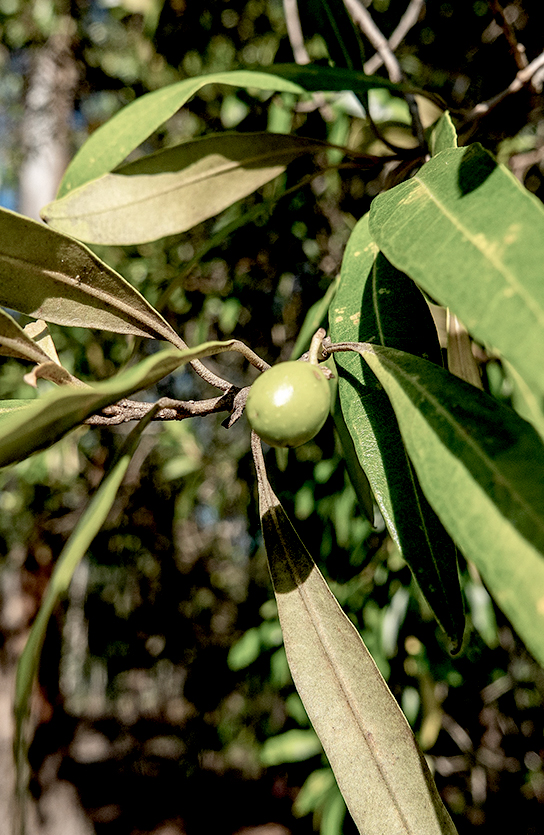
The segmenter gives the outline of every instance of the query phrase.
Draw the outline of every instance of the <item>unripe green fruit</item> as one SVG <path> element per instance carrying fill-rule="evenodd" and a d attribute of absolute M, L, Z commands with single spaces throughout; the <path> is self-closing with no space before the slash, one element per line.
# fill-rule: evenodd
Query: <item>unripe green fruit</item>
<path fill-rule="evenodd" d="M 321 369 L 316 365 L 307 362 L 289 361 L 273 366 L 258 377 L 251 387 L 246 404 L 246 413 L 252 429 L 269 445 L 275 447 L 296 447 L 313 438 L 322 427 L 329 413 L 331 396 L 328 381 Z"/>

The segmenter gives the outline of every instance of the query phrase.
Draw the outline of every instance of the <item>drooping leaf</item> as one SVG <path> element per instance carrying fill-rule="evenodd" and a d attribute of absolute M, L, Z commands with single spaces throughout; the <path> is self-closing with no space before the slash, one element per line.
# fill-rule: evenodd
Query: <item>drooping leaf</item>
<path fill-rule="evenodd" d="M 360 464 L 367 476 L 387 527 L 412 571 L 433 612 L 455 648 L 460 647 L 464 629 L 464 614 L 459 582 L 455 545 L 422 493 L 406 452 L 393 409 L 379 382 L 357 353 L 334 353 L 339 376 L 339 393 L 342 412 L 353 442 Z M 371 240 L 366 215 L 355 227 L 348 243 L 342 264 L 340 285 L 329 315 L 332 342 L 368 342 L 396 347 L 441 363 L 441 353 L 433 320 L 422 294 L 410 279 L 392 266 Z"/>
<path fill-rule="evenodd" d="M 446 110 L 438 119 L 430 130 L 430 135 L 428 144 L 431 155 L 434 156 L 442 151 L 457 148 L 457 133 L 453 124 L 450 113 Z"/>
<path fill-rule="evenodd" d="M 215 215 L 282 173 L 288 164 L 298 157 L 320 151 L 327 147 L 326 143 L 291 135 L 258 132 L 254 133 L 223 133 L 202 137 L 153 154 L 119 168 L 114 172 L 85 184 L 44 208 L 41 215 L 53 228 L 87 242 L 102 244 L 128 244 L 148 242 L 165 236 L 182 232 Z"/>
<path fill-rule="evenodd" d="M 397 84 L 382 76 L 370 76 L 361 71 L 317 64 L 300 65 L 294 64 L 276 64 L 262 72 L 269 72 L 275 76 L 283 78 L 300 85 L 304 90 L 313 92 L 322 91 L 340 92 L 346 90 L 350 90 L 356 93 L 366 93 L 372 89 L 385 88 L 396 92 L 415 91 L 411 85 Z"/>
<path fill-rule="evenodd" d="M 447 529 L 468 559 L 474 562 L 495 599 L 539 662 L 544 665 L 544 444 L 535 430 L 512 410 L 448 372 L 422 359 L 390 349 L 365 346 L 362 354 L 387 392 L 395 410 L 403 438 L 425 493 Z"/>
<path fill-rule="evenodd" d="M 544 394 L 544 283 L 542 279 L 542 264 L 544 260 L 544 207 L 502 166 L 498 165 L 480 145 L 446 150 L 428 162 L 414 177 L 377 197 L 371 205 L 370 230 L 377 243 L 392 263 L 408 274 L 439 303 L 450 308 L 457 315 L 474 338 L 499 350 L 527 382 Z"/>
<path fill-rule="evenodd" d="M 254 453 L 258 471 L 259 497 L 261 520 L 288 661 L 294 681 L 307 713 L 326 753 L 345 801 L 359 831 L 365 835 L 454 835 L 455 828 L 441 802 L 423 756 L 419 750 L 408 724 L 353 624 L 345 615 L 285 514 L 267 479 L 259 443 L 254 435 Z"/>
<path fill-rule="evenodd" d="M 87 387 L 64 387 L 32 401 L 26 408 L 16 409 L 0 421 L 0 467 L 22 460 L 34 452 L 50 446 L 92 414 L 121 399 L 152 385 L 165 376 L 190 361 L 230 349 L 234 341 L 225 342 L 210 342 L 194 348 L 181 351 L 171 349 L 160 352 L 106 381 Z"/>
<path fill-rule="evenodd" d="M 154 414 L 152 409 L 130 433 L 114 463 L 76 525 L 57 561 L 44 597 L 17 666 L 14 708 L 16 723 L 14 749 L 16 753 L 17 783 L 17 795 L 20 804 L 24 804 L 27 781 L 26 755 L 27 747 L 25 723 L 29 713 L 33 685 L 38 672 L 42 648 L 49 620 L 60 599 L 67 593 L 75 570 L 102 526 L 115 500 L 117 493 L 142 433 Z M 25 816 L 22 808 L 21 815 Z"/>
<path fill-rule="evenodd" d="M 58 193 L 59 198 L 84 183 L 97 178 L 113 170 L 136 148 L 190 99 L 195 93 L 208 84 L 215 83 L 252 89 L 301 94 L 305 92 L 303 87 L 291 80 L 260 71 L 237 70 L 224 72 L 216 72 L 172 84 L 142 96 L 124 108 L 90 136 L 71 162 L 64 175 Z"/>
<path fill-rule="evenodd" d="M 139 292 L 82 244 L 39 223 L 8 210 L 0 209 L 0 305 L 55 324 L 101 329 L 170 341 L 181 348 L 180 340 L 176 333 Z"/>

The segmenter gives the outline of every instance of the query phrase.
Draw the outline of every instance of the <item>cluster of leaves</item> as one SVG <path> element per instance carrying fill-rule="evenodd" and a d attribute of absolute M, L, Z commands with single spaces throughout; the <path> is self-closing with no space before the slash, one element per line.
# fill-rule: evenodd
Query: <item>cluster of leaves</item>
<path fill-rule="evenodd" d="M 429 139 L 432 157 L 412 179 L 377 198 L 351 234 L 336 295 L 327 294 L 309 316 L 296 353 L 330 308 L 330 341 L 323 347 L 336 358 L 340 407 L 335 416 L 347 464 L 361 506 L 372 516 L 365 473 L 389 532 L 455 650 L 461 648 L 464 626 L 455 544 L 478 569 L 495 598 L 537 659 L 543 662 L 541 601 L 542 595 L 542 379 L 537 360 L 542 350 L 542 300 L 538 283 L 543 211 L 478 144 L 459 149 L 450 119 L 443 116 Z M 187 404 L 169 397 L 152 409 L 124 401 L 135 392 L 159 385 L 172 371 L 215 353 L 240 350 L 259 367 L 265 367 L 236 340 L 207 343 L 189 350 L 175 328 L 125 280 L 78 242 L 137 247 L 204 222 L 264 185 L 266 198 L 228 216 L 194 262 L 250 221 L 268 217 L 278 199 L 316 175 L 301 166 L 310 154 L 335 185 L 339 143 L 271 130 L 241 134 L 212 134 L 121 164 L 204 85 L 213 82 L 283 93 L 285 103 L 308 92 L 354 90 L 364 102 L 376 86 L 387 96 L 403 88 L 353 69 L 277 65 L 271 73 L 237 71 L 187 79 L 139 99 L 93 135 L 67 170 L 57 198 L 43 213 L 55 233 L 9 212 L 3 212 L 2 303 L 11 309 L 61 325 L 96 328 L 169 341 L 177 349 L 159 352 L 102 383 L 60 388 L 31 404 L 5 400 L 0 437 L 3 465 L 25 459 L 101 411 L 104 424 L 140 415 L 143 421 L 121 452 L 63 552 L 21 664 L 18 695 L 19 721 L 24 717 L 49 615 L 113 502 L 133 445 L 151 418 L 178 418 L 197 413 Z M 351 812 L 359 827 L 409 825 L 409 818 L 429 814 L 428 831 L 453 832 L 407 730 L 371 660 L 288 523 L 256 453 L 263 524 L 290 666 L 311 720 L 324 745 Z M 534 423 L 534 430 L 511 409 L 442 368 L 442 355 L 427 303 L 419 288 L 462 320 L 476 340 L 501 356 L 515 394 L 515 409 Z M 71 372 L 61 369 L 49 347 L 5 313 L 1 337 L 4 353 L 37 363 L 36 374 L 61 384 L 77 382 Z M 382 168 L 373 147 L 353 150 L 353 134 L 341 153 L 366 180 Z M 377 815 L 360 795 L 361 773 L 352 767 L 345 737 L 367 753 L 359 763 L 376 788 Z M 345 807 L 323 773 L 317 798 L 325 799 L 325 824 L 337 829 Z M 244 390 L 196 366 L 225 393 L 206 409 L 240 409 Z M 401 770 L 378 765 L 370 737 L 405 753 Z M 406 588 L 401 585 L 386 603 L 394 623 L 392 645 L 406 611 Z M 269 620 L 258 632 L 246 633 L 245 645 L 275 647 L 278 631 Z M 164 284 L 178 311 L 187 312 L 188 300 L 168 266 Z M 459 371 L 452 356 L 471 364 L 449 327 L 449 369 Z M 331 734 L 331 716 L 322 717 L 324 704 L 332 705 L 346 737 Z M 365 549 L 370 526 L 365 524 L 345 544 Z M 369 690 L 361 695 L 353 663 L 366 665 Z M 329 508 L 334 536 L 341 540 L 338 510 Z M 241 669 L 253 658 L 248 656 L 231 655 L 231 667 Z M 414 781 L 419 778 L 426 801 L 414 804 Z M 148 298 L 159 303 L 157 287 L 143 277 Z M 375 655 L 385 673 L 388 653 L 374 645 Z M 310 755 L 318 751 L 314 732 L 305 732 Z M 337 129 L 350 120 L 338 102 Z M 339 636 L 328 645 L 327 623 Z M 372 619 L 370 604 L 364 606 L 365 620 Z M 381 737 L 395 730 L 395 743 Z M 300 809 L 313 807 L 302 795 Z M 270 748 L 269 763 L 280 762 Z M 384 825 L 384 808 L 393 816 Z"/>

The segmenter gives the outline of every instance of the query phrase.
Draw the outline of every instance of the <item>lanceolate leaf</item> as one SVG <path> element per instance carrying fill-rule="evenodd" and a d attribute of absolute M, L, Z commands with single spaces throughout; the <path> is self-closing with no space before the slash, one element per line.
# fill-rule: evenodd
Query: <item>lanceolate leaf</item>
<path fill-rule="evenodd" d="M 45 207 L 41 215 L 54 228 L 84 241 L 102 244 L 129 244 L 146 242 L 188 230 L 198 223 L 217 214 L 283 172 L 288 164 L 298 157 L 323 150 L 327 144 L 297 136 L 260 132 L 256 133 L 222 133 L 199 138 L 145 157 L 84 185 Z"/>
<path fill-rule="evenodd" d="M 441 802 L 423 756 L 401 711 L 354 626 L 343 612 L 285 514 L 267 479 L 259 449 L 254 448 L 258 474 L 261 520 L 287 656 L 294 681 L 308 715 L 321 741 L 351 815 L 362 835 L 454 835 L 455 828 Z"/>
<path fill-rule="evenodd" d="M 10 211 L 0 208 L 0 305 L 55 324 L 93 328 L 166 340 L 181 347 L 179 337 L 138 291 L 82 244 L 39 223 Z"/>
<path fill-rule="evenodd" d="M 342 411 L 361 465 L 369 479 L 373 492 L 390 533 L 402 552 L 437 619 L 456 648 L 460 646 L 464 629 L 464 614 L 459 582 L 455 546 L 422 492 L 405 450 L 395 415 L 386 393 L 357 353 L 334 353 L 339 376 L 339 392 Z M 366 215 L 354 229 L 343 259 L 340 285 L 331 309 L 330 328 L 333 342 L 367 342 L 390 345 L 441 362 L 441 355 L 434 323 L 425 300 L 412 281 L 393 267 L 379 251 L 369 235 Z"/>
<path fill-rule="evenodd" d="M 59 197 L 88 181 L 99 177 L 112 170 L 203 87 L 212 83 L 255 89 L 301 94 L 305 92 L 303 87 L 293 81 L 260 71 L 237 70 L 213 73 L 181 81 L 144 95 L 128 105 L 92 134 L 74 158 L 65 173 L 58 192 Z"/>
<path fill-rule="evenodd" d="M 544 394 L 544 283 L 542 279 L 542 265 L 544 261 L 544 207 L 502 166 L 497 165 L 489 153 L 477 144 L 464 148 L 444 150 L 424 166 L 414 177 L 373 200 L 370 215 L 370 230 L 377 243 L 392 263 L 415 279 L 434 299 L 457 315 L 474 338 L 499 350 L 525 380 Z"/>
<path fill-rule="evenodd" d="M 383 385 L 394 407 L 405 443 L 425 493 L 447 529 L 468 559 L 475 563 L 497 602 L 540 663 L 544 663 L 544 445 L 535 430 L 512 410 L 500 404 L 488 395 L 433 364 L 416 357 L 389 349 L 364 346 L 362 354 Z"/>
<path fill-rule="evenodd" d="M 269 69 L 270 73 L 298 84 L 308 91 L 338 91 L 351 90 L 356 93 L 365 93 L 372 89 L 383 88 L 400 92 L 414 90 L 410 85 L 397 84 L 382 76 L 370 76 L 361 71 L 315 64 L 300 65 L 296 64 L 275 64 Z"/>
<path fill-rule="evenodd" d="M 224 342 L 209 342 L 195 348 L 181 351 L 171 349 L 157 353 L 109 380 L 89 387 L 63 387 L 31 402 L 30 406 L 15 410 L 0 421 L 0 467 L 22 460 L 35 451 L 48 447 L 92 414 L 119 400 L 154 384 L 168 374 L 190 361 L 228 350 L 234 341 Z"/>
<path fill-rule="evenodd" d="M 42 647 L 50 617 L 59 601 L 67 592 L 75 570 L 102 526 L 112 506 L 142 432 L 152 417 L 153 411 L 149 412 L 131 432 L 110 471 L 105 477 L 73 531 L 59 558 L 17 667 L 15 701 L 14 708 L 16 720 L 15 746 L 17 770 L 18 796 L 23 804 L 26 775 L 25 761 L 26 754 L 25 721 L 30 712 L 30 702 L 33 684 L 38 671 Z"/>
<path fill-rule="evenodd" d="M 25 332 L 10 315 L 0 308 L 0 354 L 26 360 L 36 363 L 50 362 L 50 358 Z"/>

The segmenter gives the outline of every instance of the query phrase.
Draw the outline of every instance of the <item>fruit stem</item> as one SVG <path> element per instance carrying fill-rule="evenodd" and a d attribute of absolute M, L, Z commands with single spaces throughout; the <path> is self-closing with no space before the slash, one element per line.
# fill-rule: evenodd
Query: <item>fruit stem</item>
<path fill-rule="evenodd" d="M 322 341 L 325 336 L 326 332 L 324 328 L 319 328 L 313 336 L 311 342 L 309 350 L 309 363 L 314 365 L 318 365 L 319 357 L 321 353 Z"/>

